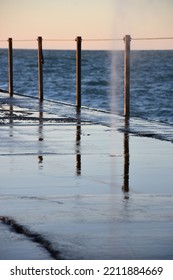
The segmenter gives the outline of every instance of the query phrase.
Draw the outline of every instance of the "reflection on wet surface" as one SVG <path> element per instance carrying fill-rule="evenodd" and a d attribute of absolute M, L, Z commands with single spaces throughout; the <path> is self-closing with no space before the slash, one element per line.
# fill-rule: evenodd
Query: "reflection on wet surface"
<path fill-rule="evenodd" d="M 125 118 L 125 122 L 124 137 L 124 170 L 123 181 L 123 185 L 122 190 L 123 188 L 124 193 L 128 193 L 129 191 L 129 171 L 130 159 L 129 142 L 129 133 L 127 132 L 129 129 L 129 120 Z"/>
<path fill-rule="evenodd" d="M 81 113 L 79 109 L 77 109 L 76 112 L 77 116 L 76 131 L 76 175 L 79 176 L 81 175 Z"/>
<path fill-rule="evenodd" d="M 43 126 L 43 105 L 41 102 L 39 105 L 39 119 L 38 134 L 39 147 L 38 150 L 38 158 L 39 168 L 43 168 L 43 150 L 42 143 L 40 142 L 44 141 Z"/>
<path fill-rule="evenodd" d="M 9 231 L 16 231 L 21 241 L 23 235 L 32 243 L 36 243 L 46 249 L 53 258 L 73 259 L 171 259 L 173 255 L 172 235 L 173 227 L 173 211 L 172 206 L 173 200 L 172 143 L 147 138 L 135 137 L 129 133 L 131 123 L 125 122 L 121 133 L 112 128 L 92 123 L 81 121 L 82 117 L 79 111 L 75 116 L 76 122 L 52 123 L 45 122 L 43 108 L 40 107 L 37 117 L 37 122 L 25 123 L 16 123 L 13 118 L 9 118 L 7 124 L 0 127 L 1 132 L 0 155 L 2 166 L 0 172 L 1 179 L 0 194 L 0 227 L 5 225 Z M 7 254 L 10 258 L 10 245 L 6 242 Z M 10 106 L 10 114 L 14 115 L 14 107 Z M 1 233 L 1 244 L 3 241 L 3 233 Z M 114 168 L 114 177 L 110 172 Z M 55 256 L 51 255 L 51 249 Z M 4 257 L 0 253 L 0 258 Z"/>

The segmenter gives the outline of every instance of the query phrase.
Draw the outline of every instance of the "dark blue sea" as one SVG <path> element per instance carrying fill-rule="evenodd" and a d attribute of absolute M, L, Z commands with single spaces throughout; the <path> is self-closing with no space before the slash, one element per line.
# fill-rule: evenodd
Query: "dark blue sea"
<path fill-rule="evenodd" d="M 173 124 L 173 50 L 157 51 L 131 51 L 131 116 L 149 120 Z M 123 115 L 123 51 L 88 51 L 84 50 L 82 53 L 82 106 L 85 106 L 108 111 L 111 111 L 112 102 L 115 102 L 116 113 Z M 75 104 L 76 80 L 76 55 L 75 51 L 47 50 L 43 50 L 44 62 L 43 68 L 44 74 L 44 98 L 68 103 Z M 38 96 L 37 50 L 21 50 L 15 49 L 13 52 L 14 60 L 13 64 L 14 70 L 14 91 L 20 93 L 32 96 Z M 8 53 L 6 49 L 0 49 L 0 89 L 8 90 Z"/>

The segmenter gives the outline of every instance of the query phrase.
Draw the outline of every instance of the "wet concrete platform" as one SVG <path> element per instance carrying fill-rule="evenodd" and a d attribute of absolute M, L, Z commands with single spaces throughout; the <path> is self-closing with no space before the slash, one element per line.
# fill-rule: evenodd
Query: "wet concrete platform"
<path fill-rule="evenodd" d="M 24 107 L 23 97 L 17 97 L 11 101 L 2 95 L 0 122 L 0 155 L 1 163 L 0 176 L 1 180 L 0 189 L 0 259 L 173 259 L 173 169 L 173 153 L 171 141 L 162 141 L 152 137 L 140 137 L 123 129 L 116 124 L 112 127 L 107 125 L 108 117 L 98 112 L 93 113 L 94 117 L 90 118 L 93 112 L 82 111 L 80 118 L 76 114 L 74 108 L 70 107 L 68 113 L 66 105 L 51 109 L 51 105 L 47 102 L 44 109 L 44 113 L 38 109 L 39 103 L 30 101 L 30 106 Z M 123 127 L 123 121 L 119 123 Z"/>

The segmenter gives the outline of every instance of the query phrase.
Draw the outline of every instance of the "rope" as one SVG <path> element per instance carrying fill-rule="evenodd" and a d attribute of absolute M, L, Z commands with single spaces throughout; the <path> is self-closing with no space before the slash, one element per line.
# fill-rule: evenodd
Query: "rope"
<path fill-rule="evenodd" d="M 173 39 L 173 37 L 156 37 L 154 38 L 132 38 L 132 40 L 166 40 L 164 39 L 168 40 L 166 39 L 170 40 L 168 39 Z"/>
<path fill-rule="evenodd" d="M 13 39 L 13 42 L 33 42 L 37 40 L 34 39 Z"/>
<path fill-rule="evenodd" d="M 124 39 L 82 39 L 82 41 L 121 41 Z"/>
<path fill-rule="evenodd" d="M 57 42 L 55 41 L 60 42 L 63 41 L 61 42 L 72 41 L 76 41 L 73 39 L 43 39 L 43 41 L 54 41 Z"/>
<path fill-rule="evenodd" d="M 90 39 L 82 39 L 82 41 L 87 42 L 91 41 L 89 42 L 106 41 L 123 41 L 123 39 L 121 38 L 107 38 L 103 39 L 99 38 L 94 39 L 88 38 Z M 141 40 L 172 40 L 173 38 L 173 37 L 148 37 L 144 38 L 132 38 L 130 39 L 134 41 Z M 74 39 L 44 39 L 43 37 L 43 41 L 48 42 L 73 42 L 76 40 Z M 37 39 L 13 39 L 13 42 L 33 42 L 37 41 Z M 0 42 L 6 42 L 9 40 L 0 40 Z"/>

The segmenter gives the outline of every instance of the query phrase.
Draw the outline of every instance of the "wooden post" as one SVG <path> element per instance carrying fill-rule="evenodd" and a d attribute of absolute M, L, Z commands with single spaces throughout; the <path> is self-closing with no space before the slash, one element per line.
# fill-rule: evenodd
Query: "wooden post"
<path fill-rule="evenodd" d="M 43 60 L 42 45 L 42 37 L 38 37 L 38 89 L 39 99 L 41 103 L 43 100 L 43 65 L 44 61 Z"/>
<path fill-rule="evenodd" d="M 77 44 L 76 55 L 76 106 L 79 110 L 81 107 L 81 45 L 82 39 L 79 35 L 76 39 Z"/>
<path fill-rule="evenodd" d="M 130 35 L 126 35 L 124 38 L 125 45 L 124 62 L 124 117 L 125 115 L 128 119 L 130 116 L 130 43 L 131 39 Z"/>
<path fill-rule="evenodd" d="M 8 89 L 10 97 L 13 97 L 13 53 L 12 42 L 12 38 L 9 38 L 8 41 Z"/>

